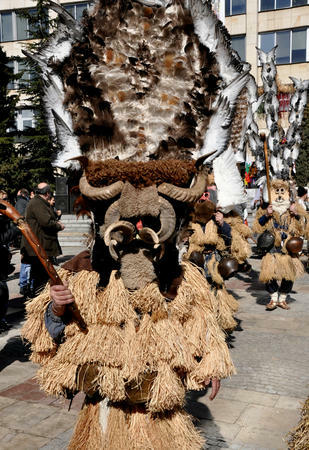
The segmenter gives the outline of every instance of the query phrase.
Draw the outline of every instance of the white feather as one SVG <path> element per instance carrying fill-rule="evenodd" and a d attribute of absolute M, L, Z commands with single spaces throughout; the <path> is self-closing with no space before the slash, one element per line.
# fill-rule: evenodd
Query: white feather
<path fill-rule="evenodd" d="M 217 189 L 218 206 L 222 212 L 227 213 L 232 210 L 234 206 L 244 203 L 247 200 L 242 180 L 236 164 L 235 156 L 231 146 L 229 146 L 228 150 L 213 161 L 214 176 Z"/>
<path fill-rule="evenodd" d="M 56 111 L 52 111 L 54 117 L 57 136 L 58 140 L 62 147 L 62 151 L 58 154 L 56 159 L 53 164 L 54 166 L 64 168 L 75 166 L 75 167 L 79 165 L 78 161 L 68 161 L 71 159 L 76 157 L 81 156 L 81 152 L 77 136 L 73 133 L 72 129 L 69 128 L 70 124 L 65 123 L 63 119 Z"/>

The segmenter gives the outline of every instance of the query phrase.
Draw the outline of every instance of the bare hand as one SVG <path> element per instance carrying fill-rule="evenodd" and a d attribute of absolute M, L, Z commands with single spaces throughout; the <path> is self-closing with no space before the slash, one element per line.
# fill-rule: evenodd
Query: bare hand
<path fill-rule="evenodd" d="M 270 205 L 268 206 L 266 212 L 267 210 L 266 214 L 267 216 L 271 216 L 273 213 L 273 207 L 274 206 Z"/>
<path fill-rule="evenodd" d="M 215 220 L 219 226 L 222 226 L 224 221 L 224 217 L 222 212 L 218 211 L 215 214 Z"/>
<path fill-rule="evenodd" d="M 211 380 L 212 384 L 212 391 L 210 396 L 209 399 L 212 400 L 215 398 L 218 393 L 220 389 L 220 380 L 216 378 L 214 378 Z"/>
<path fill-rule="evenodd" d="M 61 230 L 64 230 L 65 228 L 65 226 L 62 222 L 58 221 L 58 225 L 59 223 L 61 227 Z"/>
<path fill-rule="evenodd" d="M 64 281 L 64 285 L 57 285 L 51 286 L 50 291 L 50 295 L 53 302 L 52 306 L 52 310 L 56 316 L 62 316 L 64 313 L 66 305 L 70 304 L 74 302 L 74 298 L 71 292 L 68 288 L 68 284 Z"/>

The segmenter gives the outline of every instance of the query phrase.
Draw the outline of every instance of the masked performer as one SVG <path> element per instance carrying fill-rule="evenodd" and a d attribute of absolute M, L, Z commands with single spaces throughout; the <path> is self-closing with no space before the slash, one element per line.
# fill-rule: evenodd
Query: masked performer
<path fill-rule="evenodd" d="M 80 390 L 86 392 L 86 399 L 69 448 L 150 449 L 200 449 L 204 442 L 183 409 L 186 389 L 203 389 L 212 382 L 215 397 L 221 379 L 235 372 L 222 332 L 218 324 L 212 296 L 204 276 L 189 262 L 179 263 L 176 241 L 188 214 L 188 205 L 197 201 L 206 189 L 205 164 L 209 164 L 226 150 L 239 94 L 251 79 L 230 49 L 229 38 L 208 4 L 201 1 L 108 1 L 98 0 L 81 27 L 57 4 L 49 3 L 60 16 L 59 29 L 38 55 L 31 55 L 40 64 L 46 87 L 46 106 L 51 128 L 65 147 L 55 164 L 61 166 L 64 160 L 77 156 L 84 171 L 79 183 L 80 191 L 91 212 L 95 233 L 91 255 L 83 254 L 59 272 L 67 286 L 58 285 L 48 288 L 28 306 L 28 319 L 22 332 L 32 345 L 32 360 L 41 364 L 38 379 L 45 392 L 55 395 L 73 395 Z M 66 306 L 74 299 L 89 332 L 83 333 L 72 320 Z"/>
<path fill-rule="evenodd" d="M 278 306 L 284 309 L 290 309 L 286 301 L 287 295 L 291 291 L 295 279 L 303 274 L 303 266 L 298 256 L 302 248 L 302 239 L 305 229 L 305 216 L 306 212 L 296 204 L 290 202 L 289 182 L 275 178 L 271 183 L 271 205 L 265 204 L 258 209 L 253 226 L 253 231 L 261 234 L 258 240 L 260 246 L 265 248 L 267 252 L 262 261 L 260 280 L 266 284 L 266 288 L 270 295 L 270 300 L 266 307 L 269 310 L 273 310 Z"/>
<path fill-rule="evenodd" d="M 238 310 L 238 304 L 232 295 L 227 292 L 225 285 L 225 280 L 232 277 L 240 270 L 249 270 L 250 265 L 246 262 L 251 253 L 251 249 L 247 240 L 252 234 L 250 228 L 244 224 L 242 218 L 232 209 L 246 200 L 240 174 L 237 168 L 234 154 L 231 148 L 216 160 L 214 164 L 214 178 L 217 185 L 217 200 L 219 207 L 209 200 L 199 201 L 195 204 L 191 222 L 189 227 L 194 231 L 189 240 L 189 246 L 186 258 L 203 267 L 205 271 L 205 275 L 215 296 L 217 304 L 217 316 L 220 326 L 226 330 L 232 330 L 237 325 L 232 315 Z M 229 174 L 229 193 L 226 187 L 225 169 Z M 221 171 L 223 166 L 225 170 Z"/>

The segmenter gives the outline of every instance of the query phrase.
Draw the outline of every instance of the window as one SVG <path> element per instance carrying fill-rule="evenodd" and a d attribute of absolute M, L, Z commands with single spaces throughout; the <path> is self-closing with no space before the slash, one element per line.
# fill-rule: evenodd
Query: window
<path fill-rule="evenodd" d="M 260 11 L 266 11 L 270 10 L 287 8 L 306 5 L 308 4 L 308 0 L 260 0 Z"/>
<path fill-rule="evenodd" d="M 3 42 L 19 40 L 25 40 L 31 38 L 29 31 L 32 31 L 28 24 L 28 19 L 18 14 L 18 11 L 8 11 L 6 12 L 0 12 L 0 42 Z M 32 9 L 28 11 L 31 14 L 35 14 L 37 10 Z"/>
<path fill-rule="evenodd" d="M 74 18 L 77 20 L 81 20 L 83 13 L 84 10 L 89 8 L 92 5 L 89 3 L 79 3 L 77 4 L 73 4 L 63 5 L 63 6 L 72 16 Z"/>
<path fill-rule="evenodd" d="M 19 109 L 17 112 L 16 123 L 16 127 L 18 131 L 24 131 L 28 128 L 34 128 L 35 126 L 35 122 L 34 111 L 31 109 Z"/>
<path fill-rule="evenodd" d="M 13 60 L 8 63 L 8 67 L 10 67 L 15 75 L 20 74 L 21 76 L 17 80 L 13 81 L 10 82 L 7 87 L 9 89 L 18 89 L 26 87 L 29 83 L 34 77 L 35 75 L 33 71 L 29 68 L 25 59 L 20 59 L 22 60 Z"/>
<path fill-rule="evenodd" d="M 289 30 L 285 30 L 260 34 L 260 48 L 265 52 L 269 52 L 275 45 L 279 45 L 276 52 L 276 64 L 285 64 L 305 62 L 307 61 L 307 44 L 306 46 L 307 38 L 308 28 L 298 28 L 300 29 Z"/>
<path fill-rule="evenodd" d="M 232 36 L 231 39 L 231 45 L 233 49 L 237 52 L 239 56 L 242 61 L 246 61 L 246 51 L 245 47 L 246 43 L 245 35 L 241 35 L 243 36 Z"/>
<path fill-rule="evenodd" d="M 234 15 L 245 14 L 246 12 L 246 0 L 225 0 L 225 15 L 228 16 Z"/>

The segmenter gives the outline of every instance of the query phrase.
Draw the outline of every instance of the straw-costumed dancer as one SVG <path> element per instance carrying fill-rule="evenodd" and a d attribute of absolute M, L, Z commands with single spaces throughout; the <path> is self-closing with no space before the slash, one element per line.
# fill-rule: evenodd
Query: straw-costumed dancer
<path fill-rule="evenodd" d="M 298 205 L 290 201 L 290 194 L 288 181 L 277 179 L 273 179 L 270 185 L 271 189 L 271 205 L 265 203 L 258 209 L 253 226 L 253 231 L 260 234 L 258 242 L 268 250 L 262 260 L 261 271 L 259 279 L 266 284 L 266 289 L 270 294 L 270 300 L 266 307 L 269 310 L 273 310 L 278 306 L 284 309 L 291 309 L 286 302 L 287 293 L 291 292 L 295 279 L 302 276 L 304 272 L 303 266 L 298 256 L 302 249 L 302 238 L 305 232 L 305 220 L 306 212 Z M 270 243 L 269 248 L 267 243 L 270 238 Z"/>
<path fill-rule="evenodd" d="M 46 86 L 46 107 L 51 129 L 64 147 L 55 164 L 60 166 L 71 156 L 82 165 L 83 171 L 79 186 L 83 199 L 93 218 L 94 241 L 90 252 L 79 256 L 61 270 L 60 275 L 67 285 L 48 286 L 27 308 L 28 318 L 23 330 L 23 336 L 32 343 L 32 360 L 42 364 L 37 376 L 43 389 L 52 395 L 73 395 L 80 390 L 86 393 L 85 405 L 80 414 L 70 446 L 75 449 L 201 449 L 204 441 L 183 409 L 185 393 L 188 389 L 200 390 L 212 383 L 212 398 L 217 394 L 221 378 L 234 374 L 234 368 L 217 318 L 214 298 L 204 277 L 196 267 L 188 262 L 179 263 L 177 238 L 188 219 L 188 206 L 197 201 L 205 190 L 207 177 L 205 167 L 225 154 L 239 94 L 252 80 L 230 48 L 229 36 L 211 9 L 210 3 L 197 0 L 148 1 L 98 0 L 80 27 L 61 6 L 51 2 L 50 6 L 59 14 L 60 24 L 58 30 L 38 54 L 30 56 L 39 63 Z M 81 331 L 65 307 L 74 300 L 87 328 L 87 333 Z"/>

